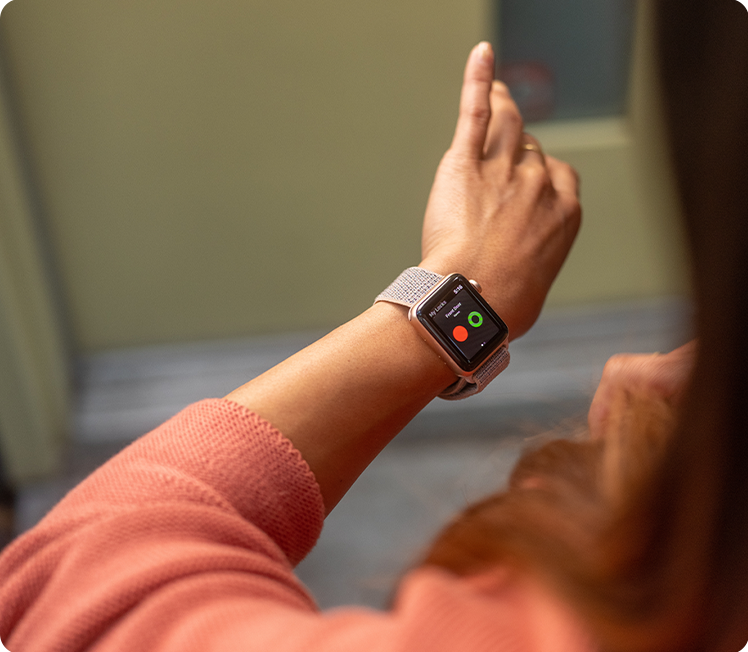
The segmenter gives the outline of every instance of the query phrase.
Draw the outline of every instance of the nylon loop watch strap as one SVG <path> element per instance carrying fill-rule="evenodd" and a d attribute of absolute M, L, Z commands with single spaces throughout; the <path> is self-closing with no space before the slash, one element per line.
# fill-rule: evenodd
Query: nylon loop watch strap
<path fill-rule="evenodd" d="M 410 308 L 418 302 L 436 286 L 444 277 L 436 273 L 417 267 L 410 267 L 404 271 L 381 293 L 376 297 L 375 302 L 384 301 L 400 304 Z M 439 396 L 447 400 L 456 400 L 466 398 L 479 392 L 486 386 L 508 366 L 510 357 L 506 343 L 492 354 L 471 376 L 459 376 L 457 381 L 445 389 Z"/>
<path fill-rule="evenodd" d="M 443 279 L 442 275 L 417 267 L 410 267 L 404 271 L 381 293 L 376 297 L 375 302 L 386 301 L 410 307 L 416 303 L 436 285 Z"/>
<path fill-rule="evenodd" d="M 454 383 L 444 390 L 439 396 L 444 399 L 449 400 L 457 400 L 465 398 L 478 393 L 508 367 L 510 356 L 506 343 L 494 353 L 472 376 L 473 382 L 470 382 L 467 378 L 461 377 Z"/>

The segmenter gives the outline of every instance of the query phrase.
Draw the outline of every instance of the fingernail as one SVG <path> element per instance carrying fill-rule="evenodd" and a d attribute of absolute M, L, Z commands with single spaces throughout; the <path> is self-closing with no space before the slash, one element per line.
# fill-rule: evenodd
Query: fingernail
<path fill-rule="evenodd" d="M 478 56 L 485 61 L 487 61 L 491 59 L 493 55 L 492 47 L 489 42 L 484 41 L 479 44 L 477 48 L 478 50 Z"/>

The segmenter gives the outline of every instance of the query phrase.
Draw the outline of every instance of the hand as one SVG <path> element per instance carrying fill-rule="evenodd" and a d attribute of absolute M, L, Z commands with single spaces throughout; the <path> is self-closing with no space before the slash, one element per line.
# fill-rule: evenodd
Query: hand
<path fill-rule="evenodd" d="M 695 340 L 667 354 L 621 354 L 611 357 L 605 365 L 602 377 L 592 402 L 588 415 L 589 432 L 593 438 L 602 438 L 605 434 L 612 406 L 622 393 L 637 390 L 676 407 L 684 392 L 691 372 L 696 351 Z"/>
<path fill-rule="evenodd" d="M 511 339 L 524 334 L 537 319 L 547 294 L 570 249 L 580 224 L 577 175 L 570 166 L 540 152 L 523 149 L 525 143 L 537 143 L 523 131 L 522 119 L 505 86 L 493 80 L 494 58 L 489 43 L 481 43 L 471 51 L 465 71 L 458 122 L 452 145 L 441 161 L 427 206 L 423 230 L 421 267 L 440 273 L 459 272 L 482 283 L 484 295 L 508 325 Z"/>
<path fill-rule="evenodd" d="M 522 124 L 516 108 L 501 84 L 492 89 L 493 55 L 488 44 L 474 48 L 466 68 L 459 119 L 453 144 L 441 163 L 426 212 L 423 239 L 423 267 L 439 273 L 460 272 L 481 282 L 488 301 L 494 305 L 515 337 L 530 327 L 540 310 L 545 296 L 571 245 L 579 225 L 576 176 L 569 167 L 537 152 L 522 150 Z M 305 349 L 229 394 L 227 398 L 245 406 L 275 425 L 303 456 L 317 479 L 327 511 L 331 510 L 374 457 L 429 402 L 455 380 L 455 375 L 411 327 L 404 307 L 380 301 L 355 318 Z"/>

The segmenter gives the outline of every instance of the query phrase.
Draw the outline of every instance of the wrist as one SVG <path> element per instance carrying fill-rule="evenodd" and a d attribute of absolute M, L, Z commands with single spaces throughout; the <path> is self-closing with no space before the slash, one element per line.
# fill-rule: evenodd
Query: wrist
<path fill-rule="evenodd" d="M 481 294 L 488 300 L 496 300 L 501 293 L 501 289 L 496 281 L 496 273 L 488 270 L 486 266 L 471 260 L 468 256 L 452 255 L 443 255 L 439 256 L 427 256 L 417 266 L 444 276 L 451 273 L 458 273 L 479 283 L 481 287 Z"/>
<path fill-rule="evenodd" d="M 501 282 L 500 278 L 495 271 L 489 271 L 486 267 L 474 262 L 468 256 L 449 255 L 429 256 L 423 259 L 417 266 L 444 276 L 451 273 L 459 273 L 469 279 L 476 281 L 481 286 L 480 294 L 498 314 L 508 326 L 510 340 L 516 337 L 516 327 L 517 321 L 514 316 L 511 303 L 507 299 L 507 285 Z"/>
<path fill-rule="evenodd" d="M 407 307 L 384 301 L 379 301 L 372 306 L 360 317 L 365 319 L 372 318 L 372 323 L 378 324 L 377 329 L 387 340 L 390 353 L 397 362 L 396 374 L 402 378 L 409 378 L 408 386 L 414 383 L 421 384 L 429 401 L 456 380 L 456 375 L 437 354 L 418 334 L 409 321 Z"/>
<path fill-rule="evenodd" d="M 506 324 L 481 294 L 479 284 L 459 273 L 442 274 L 420 267 L 409 267 L 376 297 L 375 302 L 394 303 L 408 308 L 408 320 L 417 334 L 445 363 L 456 376 L 456 381 L 439 394 L 440 398 L 451 400 L 464 399 L 483 390 L 509 364 L 509 354 L 507 349 L 508 331 Z"/>

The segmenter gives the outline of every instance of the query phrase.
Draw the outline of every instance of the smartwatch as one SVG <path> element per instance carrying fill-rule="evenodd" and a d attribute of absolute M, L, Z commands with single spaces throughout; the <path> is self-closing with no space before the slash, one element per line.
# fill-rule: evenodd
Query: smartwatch
<path fill-rule="evenodd" d="M 507 326 L 480 294 L 480 285 L 458 273 L 443 276 L 418 267 L 407 268 L 386 290 L 376 297 L 375 302 L 384 301 L 405 305 L 409 308 L 408 318 L 420 336 L 444 361 L 459 379 L 440 394 L 441 398 L 451 400 L 462 399 L 479 392 L 508 366 L 509 360 Z"/>

